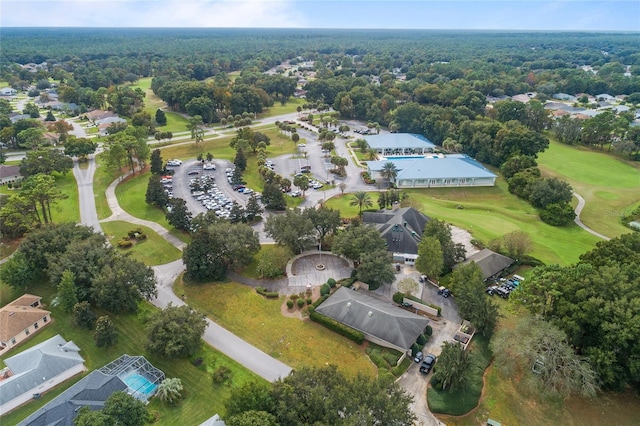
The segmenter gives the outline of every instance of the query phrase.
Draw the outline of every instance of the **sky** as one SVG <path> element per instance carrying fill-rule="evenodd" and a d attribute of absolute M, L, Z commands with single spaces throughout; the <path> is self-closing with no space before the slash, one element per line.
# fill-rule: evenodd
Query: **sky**
<path fill-rule="evenodd" d="M 213 27 L 300 28 L 427 29 L 506 30 L 640 31 L 640 0 L 523 0 L 504 0 L 496 1 L 474 0 L 415 0 L 405 1 L 369 0 L 158 0 L 0 0 L 0 27 Z"/>

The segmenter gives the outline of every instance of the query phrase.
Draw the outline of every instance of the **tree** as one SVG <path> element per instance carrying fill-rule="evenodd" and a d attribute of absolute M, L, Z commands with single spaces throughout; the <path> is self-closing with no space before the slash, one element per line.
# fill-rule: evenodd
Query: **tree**
<path fill-rule="evenodd" d="M 298 133 L 293 133 L 291 137 L 291 138 L 294 143 L 298 143 L 300 139 L 300 137 Z"/>
<path fill-rule="evenodd" d="M 444 390 L 456 391 L 465 385 L 469 378 L 472 365 L 471 351 L 466 351 L 462 345 L 457 342 L 444 342 L 442 346 L 442 350 L 438 360 L 437 370 L 433 373 L 433 380 L 437 382 L 440 387 Z"/>
<path fill-rule="evenodd" d="M 305 194 L 305 193 L 309 188 L 309 180 L 307 176 L 303 174 L 300 176 L 295 176 L 293 182 L 293 184 L 301 190 L 303 191 L 303 198 Z"/>
<path fill-rule="evenodd" d="M 4 237 L 12 240 L 23 236 L 29 231 L 33 230 L 39 223 L 34 204 L 24 196 L 18 193 L 1 199 L 0 204 L 0 234 Z"/>
<path fill-rule="evenodd" d="M 232 207 L 230 211 L 229 221 L 233 224 L 236 223 L 245 222 L 246 220 L 246 215 L 245 210 L 238 202 L 234 201 L 233 202 Z"/>
<path fill-rule="evenodd" d="M 266 209 L 273 210 L 284 210 L 286 207 L 286 202 L 283 193 L 275 183 L 265 183 L 263 191 L 262 200 L 264 205 Z"/>
<path fill-rule="evenodd" d="M 286 267 L 287 263 L 292 256 L 289 248 L 285 246 L 276 245 L 268 250 L 262 250 L 256 255 L 257 265 L 256 270 L 258 273 L 260 278 L 267 278 L 269 279 L 283 276 L 286 272 Z"/>
<path fill-rule="evenodd" d="M 588 359 L 577 354 L 568 341 L 566 333 L 551 323 L 538 317 L 526 317 L 520 319 L 515 328 L 502 328 L 491 341 L 491 348 L 496 357 L 496 365 L 506 372 L 512 371 L 516 367 L 525 374 L 524 384 L 532 382 L 536 392 L 546 395 L 566 397 L 577 395 L 585 397 L 594 397 L 599 389 L 597 375 Z"/>
<path fill-rule="evenodd" d="M 502 239 L 503 239 L 504 245 L 507 251 L 508 256 L 516 259 L 520 259 L 524 255 L 528 253 L 531 249 L 533 244 L 532 240 L 528 233 L 523 231 L 517 230 L 504 235 Z"/>
<path fill-rule="evenodd" d="M 24 252 L 19 249 L 3 266 L 0 270 L 0 279 L 5 283 L 15 288 L 24 288 L 35 278 L 36 272 L 32 266 Z"/>
<path fill-rule="evenodd" d="M 16 138 L 16 143 L 19 148 L 33 149 L 38 148 L 45 145 L 46 141 L 43 135 L 43 129 L 39 127 L 35 127 L 33 128 L 28 128 L 17 133 Z"/>
<path fill-rule="evenodd" d="M 247 265 L 260 248 L 259 240 L 257 234 L 250 226 L 241 223 L 235 224 L 223 223 L 221 222 L 197 229 L 193 234 L 191 243 L 187 245 L 183 252 L 183 258 L 186 268 L 185 277 L 192 281 L 219 280 L 224 278 L 228 269 Z"/>
<path fill-rule="evenodd" d="M 73 136 L 69 136 L 67 140 L 64 145 L 64 152 L 66 156 L 73 157 L 73 156 L 80 157 L 85 157 L 95 152 L 97 148 L 97 144 L 89 139 L 85 138 L 77 138 Z"/>
<path fill-rule="evenodd" d="M 273 385 L 259 385 L 254 383 L 233 389 L 232 393 L 226 403 L 227 413 L 230 418 L 249 411 L 262 411 L 270 413 L 275 416 L 279 425 L 290 426 L 305 424 L 350 425 L 354 424 L 407 425 L 413 424 L 416 419 L 409 406 L 413 398 L 396 384 L 387 385 L 376 379 L 361 375 L 353 379 L 346 378 L 334 365 L 317 368 L 306 368 L 298 369 L 285 378 L 277 380 Z"/>
<path fill-rule="evenodd" d="M 115 326 L 109 317 L 110 316 L 102 316 L 97 319 L 94 335 L 94 339 L 97 347 L 106 347 L 113 346 L 117 341 L 117 330 Z"/>
<path fill-rule="evenodd" d="M 442 248 L 440 243 L 436 237 L 423 237 L 419 243 L 418 250 L 418 258 L 416 259 L 415 266 L 417 270 L 429 277 L 436 278 L 442 273 L 444 264 Z"/>
<path fill-rule="evenodd" d="M 49 175 L 56 172 L 66 175 L 73 167 L 73 160 L 69 156 L 65 155 L 59 150 L 55 149 L 49 150 L 36 150 L 27 152 L 25 156 L 21 161 L 20 166 L 20 173 L 25 178 L 39 173 Z"/>
<path fill-rule="evenodd" d="M 284 214 L 272 215 L 267 218 L 264 229 L 267 236 L 271 237 L 279 244 L 286 246 L 295 254 L 302 253 L 309 245 L 313 241 L 313 237 L 315 230 L 312 221 L 299 209 L 293 210 L 286 210 Z"/>
<path fill-rule="evenodd" d="M 528 200 L 530 195 L 533 184 L 537 182 L 540 178 L 540 171 L 536 166 L 531 168 L 528 168 L 516 173 L 512 177 L 507 180 L 509 192 L 523 199 Z"/>
<path fill-rule="evenodd" d="M 46 117 L 44 121 L 48 122 L 52 122 L 56 121 L 56 118 L 51 110 L 50 109 L 47 113 Z M 36 116 L 35 118 L 37 118 Z"/>
<path fill-rule="evenodd" d="M 74 307 L 78 302 L 77 291 L 75 283 L 75 274 L 71 270 L 67 269 L 63 272 L 60 282 L 57 287 L 58 291 L 57 300 L 60 307 L 64 312 L 71 313 Z"/>
<path fill-rule="evenodd" d="M 207 325 L 205 318 L 201 313 L 187 306 L 174 306 L 170 303 L 166 308 L 153 314 L 150 318 L 147 327 L 147 340 L 146 348 L 152 353 L 169 358 L 183 358 L 191 356 L 201 347 L 201 338 Z"/>
<path fill-rule="evenodd" d="M 195 141 L 196 145 L 204 140 L 204 130 L 199 126 L 203 126 L 203 117 L 200 115 L 194 115 L 193 117 L 189 118 L 187 126 L 187 130 L 191 131 L 191 138 Z"/>
<path fill-rule="evenodd" d="M 155 113 L 155 120 L 158 126 L 165 126 L 167 123 L 167 118 L 165 113 L 161 109 L 157 109 Z"/>
<path fill-rule="evenodd" d="M 249 198 L 245 210 L 247 222 L 251 222 L 258 218 L 263 211 L 263 210 L 259 203 L 256 194 L 252 193 Z"/>
<path fill-rule="evenodd" d="M 180 378 L 165 378 L 158 386 L 156 390 L 156 396 L 162 401 L 166 404 L 172 406 L 176 404 L 183 397 L 182 393 L 184 389 Z"/>
<path fill-rule="evenodd" d="M 370 290 L 375 290 L 385 283 L 389 283 L 393 281 L 395 277 L 395 272 L 390 263 L 390 259 L 386 250 L 377 250 L 375 251 L 367 251 L 362 254 L 360 258 L 360 264 L 357 270 L 357 278 L 362 281 L 368 284 Z"/>
<path fill-rule="evenodd" d="M 423 238 L 431 236 L 436 237 L 440 243 L 443 255 L 444 268 L 447 270 L 451 270 L 454 266 L 465 259 L 466 255 L 466 250 L 462 244 L 453 242 L 451 234 L 451 226 L 446 222 L 435 219 L 431 219 L 425 226 L 423 233 Z"/>
<path fill-rule="evenodd" d="M 227 418 L 224 423 L 229 426 L 279 426 L 276 418 L 273 414 L 261 411 L 250 410 Z"/>
<path fill-rule="evenodd" d="M 168 196 L 161 181 L 161 176 L 156 174 L 150 174 L 149 180 L 146 193 L 145 198 L 146 203 L 164 209 L 168 202 L 169 197 Z"/>
<path fill-rule="evenodd" d="M 178 198 L 169 198 L 165 215 L 167 220 L 170 225 L 177 229 L 185 231 L 191 231 L 192 215 L 188 209 L 185 200 Z"/>
<path fill-rule="evenodd" d="M 326 236 L 335 232 L 341 223 L 340 211 L 321 206 L 321 207 L 317 209 L 313 208 L 304 210 L 304 215 L 310 219 L 316 232 L 316 235 L 321 245 L 324 241 Z"/>
<path fill-rule="evenodd" d="M 342 157 L 335 155 L 331 157 L 331 163 L 335 165 L 337 170 L 337 173 L 341 176 L 345 176 L 346 174 L 345 168 L 348 164 L 349 163 L 347 158 Z"/>
<path fill-rule="evenodd" d="M 56 186 L 54 177 L 40 173 L 30 176 L 23 182 L 21 195 L 30 202 L 40 223 L 48 224 L 52 221 L 51 208 L 51 204 L 55 204 L 59 200 L 68 198 L 68 196 L 60 191 Z M 38 212 L 38 206 L 40 210 L 41 216 Z"/>
<path fill-rule="evenodd" d="M 27 114 L 30 115 L 30 118 L 38 118 L 40 117 L 40 113 L 38 107 L 33 103 L 26 103 L 23 110 L 23 114 Z"/>
<path fill-rule="evenodd" d="M 396 166 L 393 162 L 389 161 L 384 164 L 382 169 L 380 172 L 380 174 L 383 178 L 388 180 L 388 186 L 391 187 L 398 173 L 398 170 Z"/>
<path fill-rule="evenodd" d="M 96 319 L 96 315 L 87 301 L 83 301 L 74 305 L 73 312 L 73 318 L 76 325 L 83 328 L 91 330 L 94 326 Z"/>
<path fill-rule="evenodd" d="M 108 426 L 112 425 L 111 418 L 102 412 L 102 410 L 94 411 L 93 412 L 89 406 L 83 406 L 78 410 L 78 414 L 74 420 L 73 425 L 76 426 Z"/>
<path fill-rule="evenodd" d="M 546 223 L 553 226 L 564 226 L 573 222 L 576 216 L 573 207 L 568 203 L 554 203 L 546 206 L 544 209 L 540 210 L 540 218 Z"/>
<path fill-rule="evenodd" d="M 361 217 L 363 208 L 368 208 L 373 206 L 373 203 L 370 198 L 369 194 L 363 191 L 359 191 L 354 193 L 350 202 L 350 206 L 357 206 L 359 209 L 359 214 Z"/>
<path fill-rule="evenodd" d="M 556 178 L 544 178 L 533 183 L 530 188 L 529 200 L 532 206 L 545 209 L 549 204 L 555 204 L 570 203 L 572 198 L 572 193 L 573 193 L 571 185 Z"/>
<path fill-rule="evenodd" d="M 159 148 L 152 151 L 150 159 L 150 172 L 155 175 L 159 175 L 162 174 L 164 167 L 163 160 Z"/>
<path fill-rule="evenodd" d="M 347 186 L 346 183 L 342 182 L 338 185 L 338 186 L 341 192 L 341 195 L 344 195 L 344 192 Z"/>
<path fill-rule="evenodd" d="M 151 299 L 157 295 L 155 274 L 151 268 L 146 266 L 141 262 L 130 257 L 122 256 L 113 257 L 112 263 L 104 266 L 92 281 L 91 290 L 91 297 L 97 306 L 110 312 L 118 313 L 123 312 L 136 312 L 138 308 L 138 303 L 144 299 Z"/>
<path fill-rule="evenodd" d="M 332 251 L 337 254 L 342 255 L 356 262 L 360 261 L 363 254 L 367 252 L 382 251 L 386 251 L 386 242 L 381 236 L 377 229 L 371 226 L 362 225 L 358 226 L 350 225 L 345 231 L 337 233 L 334 238 L 332 247 Z"/>
<path fill-rule="evenodd" d="M 234 164 L 237 170 L 238 169 L 243 172 L 246 168 L 247 164 L 247 160 L 242 149 L 238 149 L 235 156 L 234 160 Z"/>
<path fill-rule="evenodd" d="M 530 156 L 514 155 L 504 162 L 500 168 L 501 173 L 505 179 L 509 179 L 517 173 L 529 168 L 537 167 L 536 159 Z"/>
<path fill-rule="evenodd" d="M 113 393 L 105 402 L 102 412 L 110 418 L 111 424 L 121 426 L 140 426 L 145 424 L 148 416 L 148 412 L 145 404 L 141 401 L 123 391 L 118 391 Z"/>
<path fill-rule="evenodd" d="M 419 290 L 419 286 L 418 284 L 414 279 L 410 278 L 405 278 L 400 281 L 397 286 L 399 291 L 407 295 L 413 295 Z"/>

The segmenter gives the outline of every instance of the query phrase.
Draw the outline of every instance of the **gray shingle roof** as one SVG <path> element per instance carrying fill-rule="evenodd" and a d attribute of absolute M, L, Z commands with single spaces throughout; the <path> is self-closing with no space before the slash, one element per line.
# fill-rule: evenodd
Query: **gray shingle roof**
<path fill-rule="evenodd" d="M 34 388 L 46 381 L 78 365 L 84 363 L 84 359 L 80 356 L 76 350 L 62 349 L 67 344 L 66 340 L 59 335 L 55 336 L 4 361 L 14 375 L 0 382 L 0 404 L 6 403 Z"/>
<path fill-rule="evenodd" d="M 380 212 L 363 212 L 363 223 L 375 226 L 386 241 L 388 250 L 400 253 L 405 253 L 418 254 L 418 244 L 420 240 L 425 226 L 430 219 L 419 211 L 411 207 L 407 207 L 393 211 L 387 210 Z"/>
<path fill-rule="evenodd" d="M 400 348 L 409 349 L 429 323 L 429 320 L 391 304 L 345 287 L 341 287 L 316 309 L 316 311 L 362 332 L 380 339 Z"/>
<path fill-rule="evenodd" d="M 485 280 L 495 275 L 508 267 L 515 262 L 514 260 L 508 257 L 485 248 L 479 252 L 471 256 L 462 263 L 467 264 L 474 261 L 481 269 Z"/>

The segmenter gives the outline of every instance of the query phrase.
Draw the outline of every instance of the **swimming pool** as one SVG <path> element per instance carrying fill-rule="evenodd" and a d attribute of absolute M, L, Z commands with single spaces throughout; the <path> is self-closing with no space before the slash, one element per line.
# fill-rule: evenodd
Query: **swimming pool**
<path fill-rule="evenodd" d="M 137 373 L 133 373 L 122 379 L 124 382 L 132 391 L 143 393 L 146 397 L 152 395 L 157 387 L 157 385 L 151 382 L 143 376 Z"/>

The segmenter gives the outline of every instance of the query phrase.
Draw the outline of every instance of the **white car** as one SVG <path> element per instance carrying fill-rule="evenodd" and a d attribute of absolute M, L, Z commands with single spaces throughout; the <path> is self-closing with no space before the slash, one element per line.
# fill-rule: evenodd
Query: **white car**
<path fill-rule="evenodd" d="M 167 166 L 180 166 L 182 163 L 182 161 L 177 159 L 175 159 L 167 161 Z"/>

